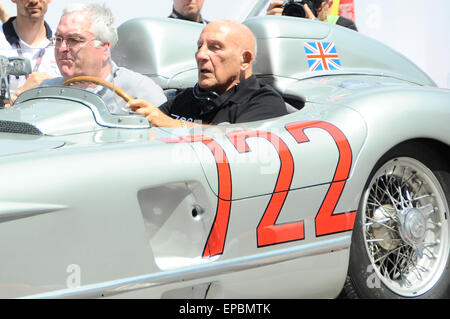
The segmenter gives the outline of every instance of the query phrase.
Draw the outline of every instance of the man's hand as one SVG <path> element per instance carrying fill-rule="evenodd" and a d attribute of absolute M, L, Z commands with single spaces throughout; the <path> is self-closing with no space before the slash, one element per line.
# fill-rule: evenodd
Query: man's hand
<path fill-rule="evenodd" d="M 267 10 L 267 15 L 282 15 L 283 8 L 281 7 L 284 1 L 282 0 L 274 0 L 276 1 L 271 1 Z"/>
<path fill-rule="evenodd" d="M 153 126 L 158 127 L 162 127 L 177 128 L 182 127 L 181 121 L 172 118 L 163 113 L 158 107 L 144 100 L 140 99 L 133 99 L 127 103 L 126 107 L 136 112 L 145 116 L 151 124 Z"/>
<path fill-rule="evenodd" d="M 312 11 L 307 4 L 304 4 L 304 8 L 306 15 L 307 18 L 310 19 L 314 20 L 317 19 L 313 12 Z"/>
<path fill-rule="evenodd" d="M 15 96 L 11 97 L 12 102 L 16 102 L 15 101 L 20 94 L 27 90 L 38 87 L 43 81 L 47 79 L 52 78 L 49 74 L 41 72 L 33 72 L 28 78 L 24 84 L 24 85 L 16 89 Z"/>

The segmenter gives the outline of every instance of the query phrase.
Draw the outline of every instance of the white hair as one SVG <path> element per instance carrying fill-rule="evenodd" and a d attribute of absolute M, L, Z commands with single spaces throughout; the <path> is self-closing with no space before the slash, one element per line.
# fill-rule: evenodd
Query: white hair
<path fill-rule="evenodd" d="M 118 41 L 118 37 L 117 30 L 115 26 L 115 19 L 112 11 L 103 4 L 103 5 L 92 3 L 74 3 L 66 6 L 63 11 L 63 16 L 69 14 L 69 13 L 80 12 L 86 13 L 90 18 L 92 23 L 90 31 L 93 33 L 96 39 L 102 42 L 110 42 L 112 48 Z"/>

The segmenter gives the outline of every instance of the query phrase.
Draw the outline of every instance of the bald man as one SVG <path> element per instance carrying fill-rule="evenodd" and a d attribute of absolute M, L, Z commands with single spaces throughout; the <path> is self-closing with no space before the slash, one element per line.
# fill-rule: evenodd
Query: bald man
<path fill-rule="evenodd" d="M 228 123 L 241 123 L 272 118 L 286 114 L 286 108 L 282 97 L 270 86 L 260 84 L 252 71 L 252 65 L 254 61 L 256 49 L 256 41 L 254 35 L 248 27 L 237 22 L 225 20 L 219 20 L 208 24 L 203 30 L 198 40 L 198 49 L 195 55 L 198 68 L 198 82 L 195 87 L 184 90 L 175 97 L 158 108 L 144 100 L 133 100 L 128 103 L 129 108 L 146 116 L 152 126 L 171 127 L 191 127 L 196 125 Z"/>

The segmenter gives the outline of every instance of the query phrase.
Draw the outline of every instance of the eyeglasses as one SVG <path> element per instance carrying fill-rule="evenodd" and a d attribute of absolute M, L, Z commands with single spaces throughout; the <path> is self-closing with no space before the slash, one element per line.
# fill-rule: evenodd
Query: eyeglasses
<path fill-rule="evenodd" d="M 86 46 L 88 43 L 92 41 L 96 41 L 100 42 L 99 40 L 95 39 L 88 40 L 81 37 L 75 36 L 61 37 L 63 36 L 55 36 L 50 39 L 53 46 L 58 47 L 62 47 L 62 45 L 64 41 L 66 42 L 66 46 L 70 48 L 78 48 Z"/>

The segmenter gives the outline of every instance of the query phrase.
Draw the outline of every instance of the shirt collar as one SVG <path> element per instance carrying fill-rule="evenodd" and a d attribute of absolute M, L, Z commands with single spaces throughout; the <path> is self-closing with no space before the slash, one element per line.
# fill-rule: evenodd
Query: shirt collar
<path fill-rule="evenodd" d="M 117 72 L 119 69 L 116 63 L 110 59 L 111 70 L 111 74 L 109 75 L 108 76 L 105 80 L 111 82 L 112 84 L 117 75 Z"/>
<path fill-rule="evenodd" d="M 2 25 L 4 34 L 6 39 L 11 45 L 16 44 L 20 42 L 20 39 L 15 30 L 13 25 L 13 21 L 17 18 L 12 16 L 9 20 Z M 47 39 L 49 39 L 53 36 L 52 31 L 49 25 L 44 20 L 44 25 L 46 29 L 46 35 Z"/>
<path fill-rule="evenodd" d="M 248 78 L 238 83 L 222 95 L 223 97 L 227 96 L 226 100 L 232 101 L 232 102 L 236 103 L 240 103 L 245 102 L 248 98 L 248 94 L 249 90 L 253 90 L 259 88 L 258 82 L 255 75 L 253 75 Z"/>
<path fill-rule="evenodd" d="M 184 16 L 179 13 L 178 13 L 174 8 L 172 12 L 169 16 L 169 18 L 173 18 L 178 19 L 195 22 L 195 21 L 190 20 L 188 17 Z M 200 19 L 198 23 L 200 23 L 205 25 L 210 22 L 208 21 L 203 19 L 203 18 L 200 14 Z"/>
<path fill-rule="evenodd" d="M 248 78 L 236 84 L 232 87 L 222 94 L 211 98 L 215 105 L 219 106 L 223 106 L 227 102 L 242 103 L 248 101 L 248 91 L 251 90 L 258 89 L 259 85 L 255 75 L 253 75 Z"/>
<path fill-rule="evenodd" d="M 118 73 L 119 68 L 115 63 L 114 61 L 110 60 L 111 70 L 111 74 L 104 80 L 114 84 L 114 80 L 117 76 L 117 71 Z M 97 88 L 93 90 L 93 92 L 103 97 L 108 91 L 107 87 L 99 86 Z"/>

